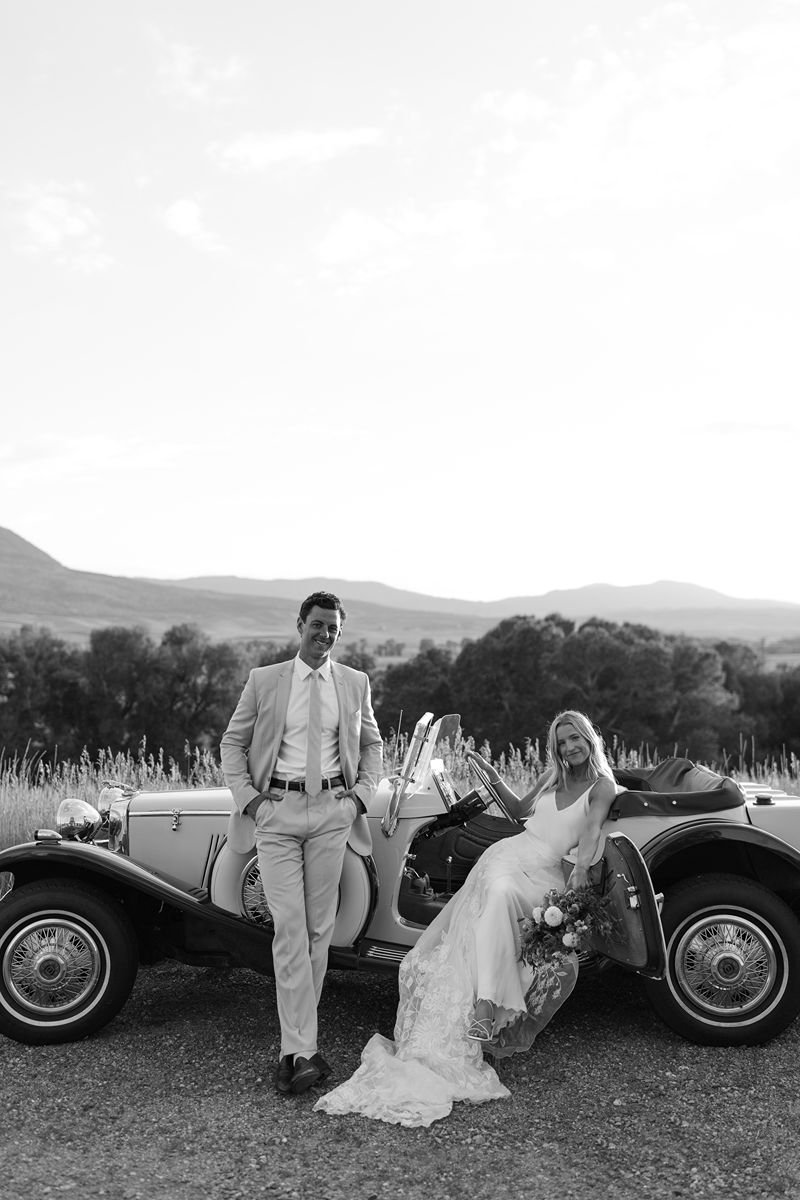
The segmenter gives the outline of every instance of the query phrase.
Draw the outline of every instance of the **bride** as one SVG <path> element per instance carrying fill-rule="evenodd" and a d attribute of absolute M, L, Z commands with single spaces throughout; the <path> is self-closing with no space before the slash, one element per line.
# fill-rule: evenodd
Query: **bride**
<path fill-rule="evenodd" d="M 527 819 L 524 832 L 491 845 L 473 867 L 464 884 L 418 940 L 401 965 L 394 1042 L 376 1033 L 364 1048 L 360 1066 L 351 1078 L 319 1099 L 314 1109 L 333 1115 L 353 1113 L 408 1126 L 426 1126 L 448 1114 L 456 1100 L 478 1103 L 510 1095 L 484 1056 L 484 1049 L 497 1058 L 527 1049 L 572 991 L 577 977 L 577 956 L 570 955 L 549 988 L 533 988 L 534 970 L 520 961 L 519 920 L 530 915 L 549 889 L 565 889 L 561 858 L 577 845 L 576 863 L 566 883 L 570 888 L 585 885 L 616 790 L 600 736 L 584 714 L 568 710 L 555 717 L 548 732 L 546 770 L 534 789 L 520 799 L 497 775 L 496 770 L 474 753 L 510 811 Z"/>

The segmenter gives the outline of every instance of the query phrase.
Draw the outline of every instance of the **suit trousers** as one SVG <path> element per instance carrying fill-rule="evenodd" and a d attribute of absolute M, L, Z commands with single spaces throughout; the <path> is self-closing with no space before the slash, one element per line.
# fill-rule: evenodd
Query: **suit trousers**
<path fill-rule="evenodd" d="M 326 970 L 328 953 L 335 923 L 340 879 L 347 842 L 358 807 L 353 799 L 346 796 L 339 799 L 328 789 L 311 798 L 304 792 L 270 788 L 257 813 L 255 836 L 262 886 L 274 923 L 273 957 L 278 1013 L 281 1029 L 281 1056 L 300 1053 L 309 1056 L 317 1051 L 317 1010 Z"/>

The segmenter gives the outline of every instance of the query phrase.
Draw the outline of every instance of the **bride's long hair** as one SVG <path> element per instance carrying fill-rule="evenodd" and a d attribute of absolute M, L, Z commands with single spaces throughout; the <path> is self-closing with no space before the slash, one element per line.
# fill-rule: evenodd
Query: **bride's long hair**
<path fill-rule="evenodd" d="M 606 753 L 602 737 L 587 715 L 575 710 L 565 710 L 554 718 L 548 730 L 546 752 L 546 764 L 539 790 L 549 788 L 564 789 L 569 782 L 570 772 L 569 765 L 560 758 L 558 751 L 558 729 L 561 724 L 571 723 L 580 735 L 588 742 L 590 749 L 589 761 L 587 767 L 587 779 L 593 781 L 603 776 L 608 777 L 614 783 L 613 771 Z"/>

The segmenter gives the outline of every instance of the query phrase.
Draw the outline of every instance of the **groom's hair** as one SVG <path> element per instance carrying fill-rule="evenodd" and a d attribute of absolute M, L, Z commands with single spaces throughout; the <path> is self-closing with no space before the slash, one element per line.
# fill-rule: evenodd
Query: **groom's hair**
<path fill-rule="evenodd" d="M 301 604 L 299 614 L 300 620 L 305 621 L 308 614 L 314 606 L 337 611 L 340 613 L 342 625 L 346 619 L 346 613 L 340 599 L 332 593 L 325 591 L 317 591 L 308 596 Z"/>

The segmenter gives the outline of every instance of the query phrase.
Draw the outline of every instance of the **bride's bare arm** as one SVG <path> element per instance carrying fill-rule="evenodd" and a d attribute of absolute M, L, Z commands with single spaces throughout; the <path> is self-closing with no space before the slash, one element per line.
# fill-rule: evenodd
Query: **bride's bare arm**
<path fill-rule="evenodd" d="M 541 789 L 541 782 L 520 798 L 514 791 L 501 777 L 494 767 L 474 751 L 467 751 L 467 757 L 473 759 L 482 767 L 491 785 L 503 802 L 511 815 L 519 819 L 530 816 L 534 802 Z"/>
<path fill-rule="evenodd" d="M 511 815 L 519 819 L 529 816 L 532 806 L 532 800 L 535 790 L 522 797 L 518 796 L 509 785 L 498 776 L 497 782 L 493 782 L 493 787 Z"/>
<path fill-rule="evenodd" d="M 612 781 L 606 777 L 601 777 L 593 786 L 589 795 L 589 811 L 587 823 L 579 840 L 575 866 L 567 882 L 567 887 L 574 888 L 584 886 L 588 881 L 588 870 L 594 859 L 600 843 L 601 831 L 616 797 L 616 788 Z"/>

